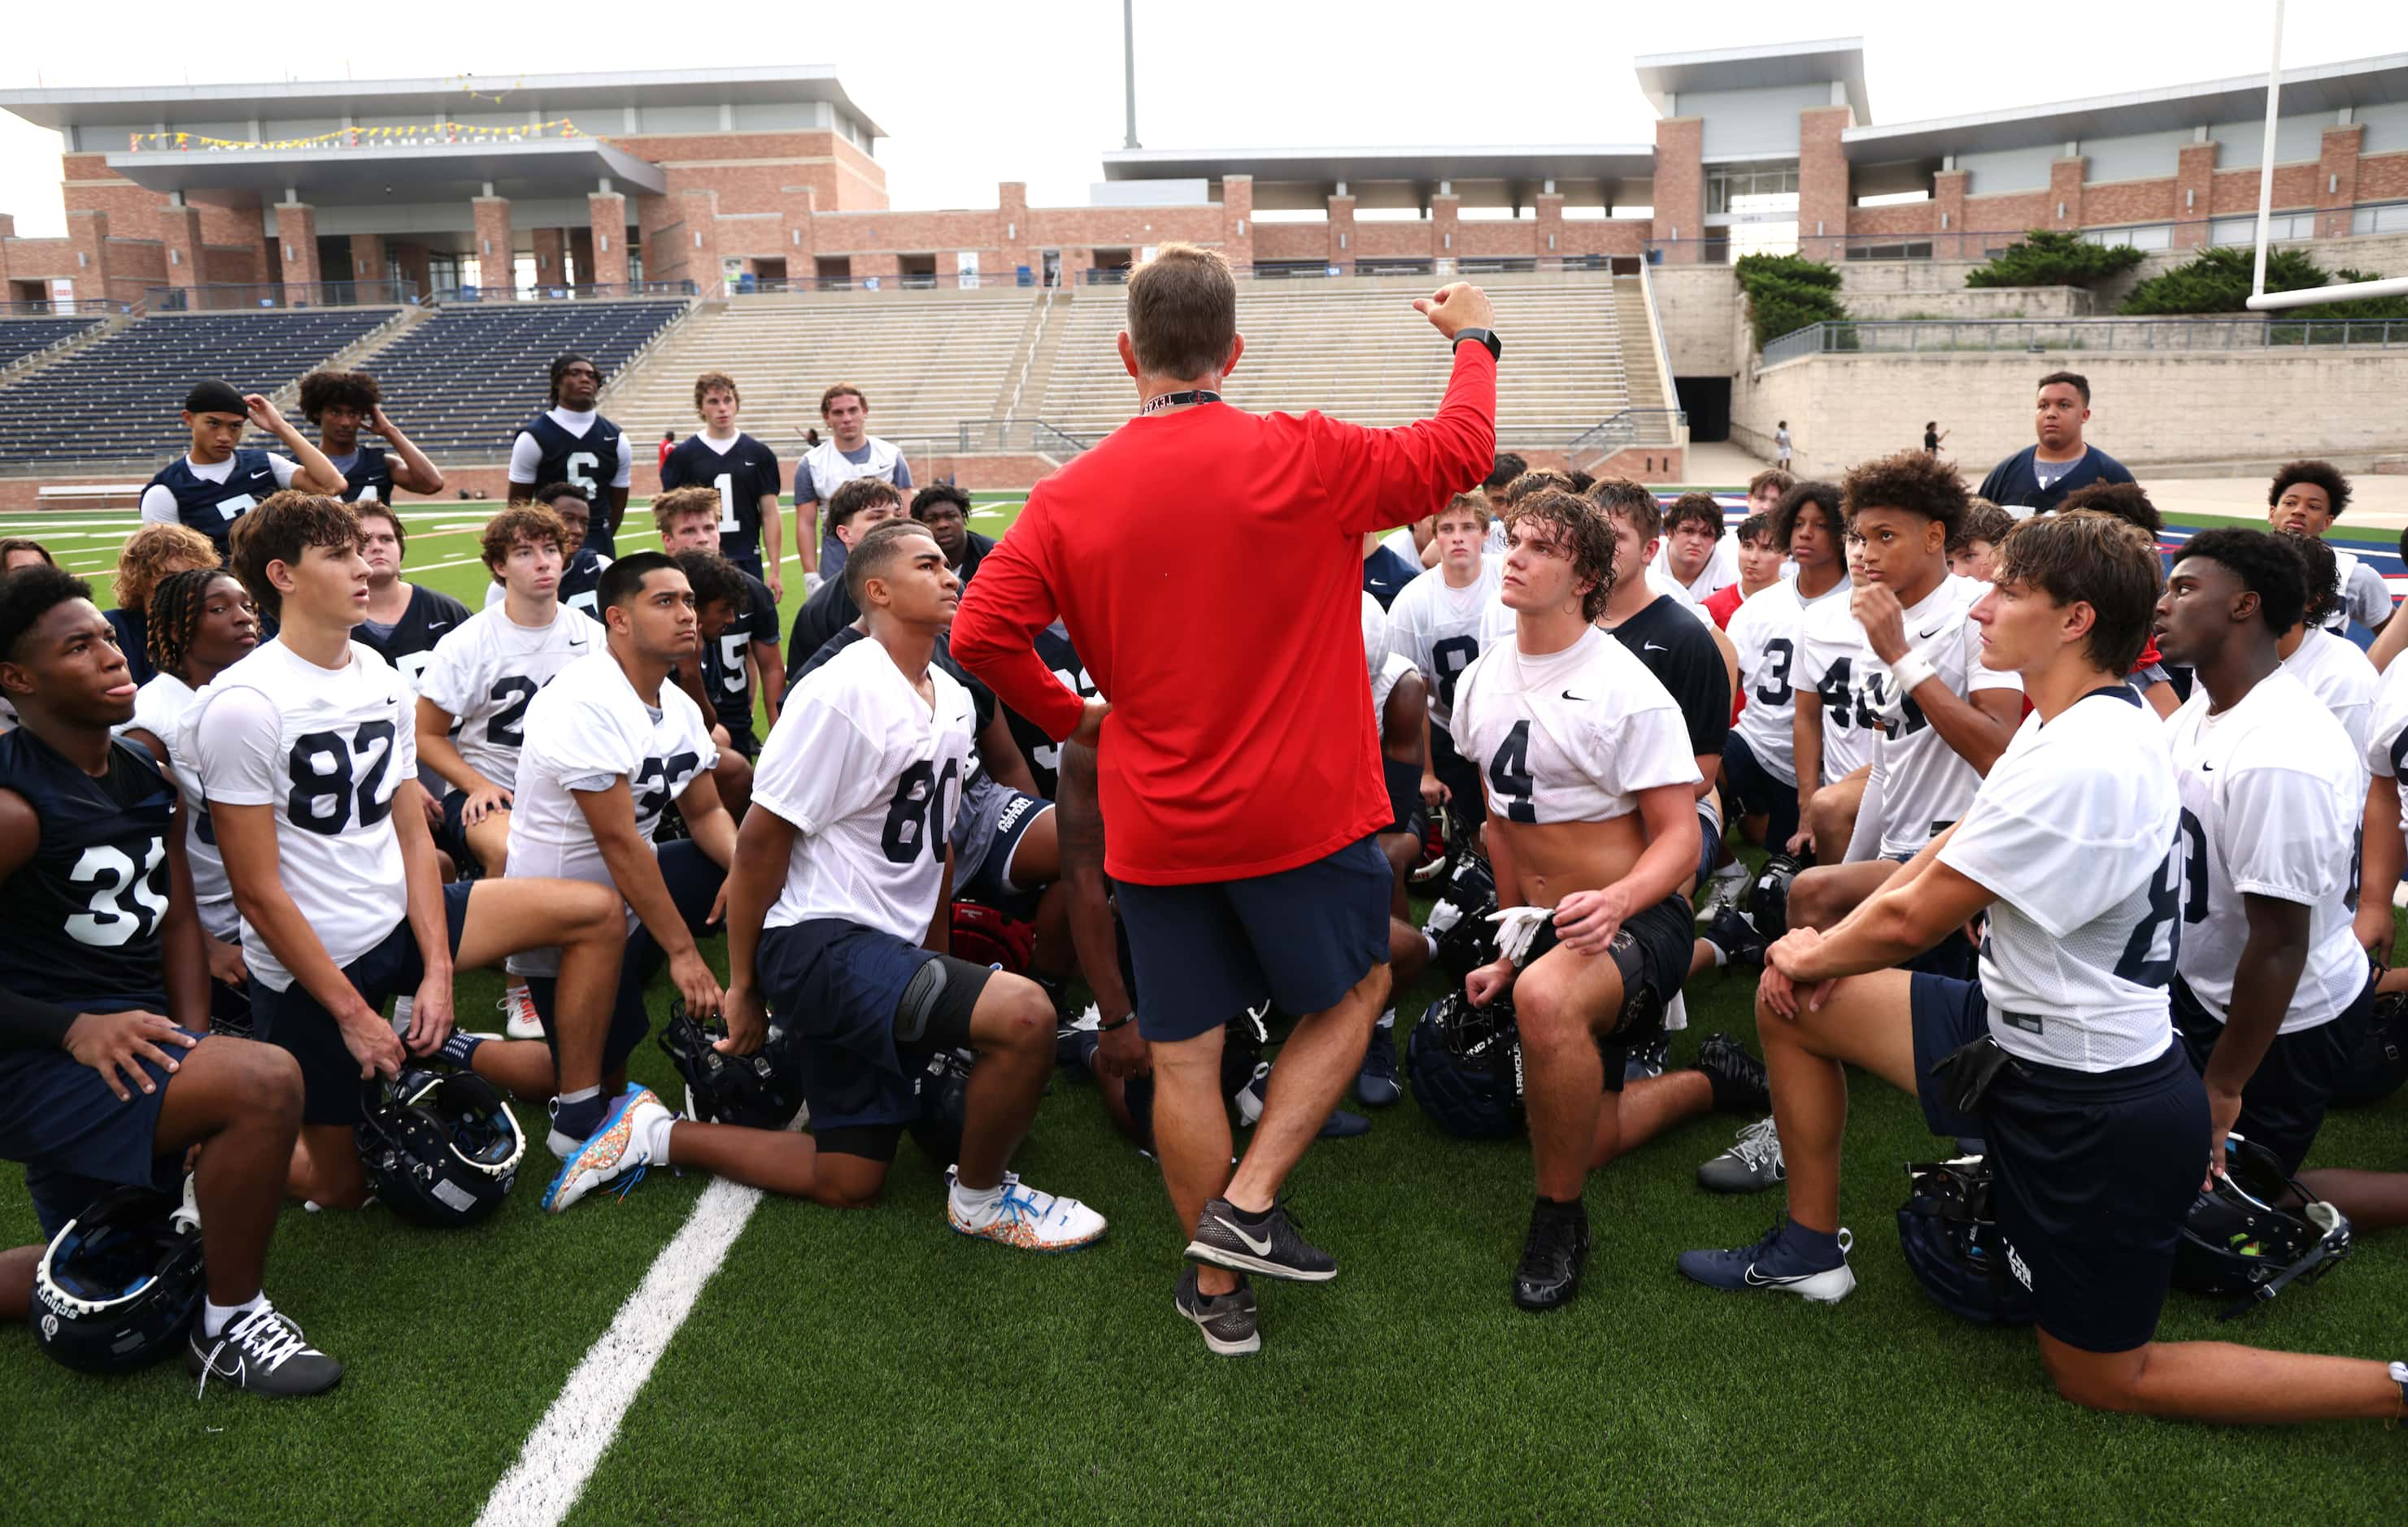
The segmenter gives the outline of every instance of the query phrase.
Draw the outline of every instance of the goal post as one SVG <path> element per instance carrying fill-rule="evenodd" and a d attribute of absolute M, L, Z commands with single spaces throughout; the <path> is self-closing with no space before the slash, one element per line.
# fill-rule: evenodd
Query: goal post
<path fill-rule="evenodd" d="M 2268 83 L 2263 147 L 2260 163 L 2252 293 L 2245 305 L 2252 311 L 2271 311 L 2358 299 L 2408 295 L 2408 276 L 2268 293 L 2265 289 L 2271 229 L 2271 207 L 2274 177 L 2285 0 L 2273 0 L 2272 41 Z"/>

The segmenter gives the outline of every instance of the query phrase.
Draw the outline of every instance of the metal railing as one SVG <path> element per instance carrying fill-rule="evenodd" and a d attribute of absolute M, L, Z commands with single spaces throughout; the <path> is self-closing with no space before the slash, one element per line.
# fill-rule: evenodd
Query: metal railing
<path fill-rule="evenodd" d="M 375 279 L 322 282 L 217 283 L 184 286 L 147 286 L 144 305 L 149 313 L 239 311 L 263 309 L 400 306 L 416 304 L 419 291 L 413 281 Z"/>
<path fill-rule="evenodd" d="M 1676 408 L 1626 408 L 1575 435 L 1561 448 L 1568 460 L 1576 464 L 1584 460 L 1609 456 L 1619 450 L 1643 446 L 1671 446 L 1679 443 L 1679 431 L 1686 425 L 1685 411 Z"/>
<path fill-rule="evenodd" d="M 83 297 L 49 300 L 0 303 L 0 317 L 20 318 L 89 317 L 95 319 L 113 314 L 130 314 L 140 310 L 144 304 L 96 297 Z"/>
<path fill-rule="evenodd" d="M 2254 317 L 1846 321 L 1816 323 L 1767 342 L 1760 364 L 1767 368 L 1817 353 L 1881 354 L 2073 350 L 2101 352 L 2205 352 L 2254 350 L 2297 347 L 2408 348 L 2408 320 L 2338 320 Z"/>
<path fill-rule="evenodd" d="M 437 289 L 427 300 L 438 304 L 473 304 L 624 300 L 632 298 L 691 297 L 697 294 L 697 284 L 690 279 L 584 284 L 541 283 L 525 287 L 495 287 L 466 284 Z"/>
<path fill-rule="evenodd" d="M 944 272 L 837 277 L 833 276 L 738 277 L 726 286 L 724 294 L 731 296 L 782 293 L 997 290 L 1037 286 L 1033 274 L 1025 269 L 1014 272 Z"/>
<path fill-rule="evenodd" d="M 1035 325 L 1025 350 L 1022 355 L 1020 366 L 1006 410 L 1007 417 L 1017 418 L 1028 376 L 1038 353 L 1042 347 L 1056 288 L 1048 287 L 1039 302 Z"/>
<path fill-rule="evenodd" d="M 953 449 L 961 452 L 1034 451 L 1059 457 L 1077 455 L 1097 442 L 1068 432 L 1039 420 L 975 420 L 960 421 Z"/>
<path fill-rule="evenodd" d="M 2029 228 L 1823 235 L 1800 234 L 1790 246 L 1765 252 L 1793 252 L 1828 263 L 1923 261 L 1985 261 L 2027 237 Z M 2061 229 L 2091 243 L 2136 248 L 2147 252 L 2190 253 L 2205 248 L 2251 244 L 2255 236 L 2255 217 L 2230 214 L 2223 217 L 2159 220 Z M 2347 207 L 2295 208 L 2273 215 L 2272 243 L 2319 243 L 2396 235 L 2408 230 L 2408 203 L 2370 202 Z M 1728 233 L 1714 232 L 1695 237 L 1648 240 L 1644 246 L 1649 263 L 1668 264 L 1724 264 L 1749 250 Z"/>

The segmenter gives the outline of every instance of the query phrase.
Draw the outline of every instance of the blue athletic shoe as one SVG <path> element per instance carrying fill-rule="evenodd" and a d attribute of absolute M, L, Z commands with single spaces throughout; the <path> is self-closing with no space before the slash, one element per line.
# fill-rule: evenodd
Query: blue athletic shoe
<path fill-rule="evenodd" d="M 567 1158 L 547 1189 L 540 1206 L 546 1213 L 560 1213 L 597 1187 L 624 1178 L 623 1192 L 639 1181 L 650 1160 L 648 1143 L 651 1125 L 669 1112 L 650 1090 L 631 1085 L 612 1105 L 596 1132 Z"/>
<path fill-rule="evenodd" d="M 1839 1255 L 1835 1263 L 1820 1265 L 1788 1246 L 1785 1234 L 1787 1221 L 1777 1223 L 1755 1246 L 1723 1250 L 1691 1250 L 1680 1254 L 1676 1263 L 1681 1275 L 1707 1286 L 1731 1292 L 1762 1291 L 1793 1293 L 1813 1302 L 1836 1303 L 1850 1294 L 1856 1281 L 1845 1257 L 1853 1243 L 1852 1232 L 1842 1227 L 1838 1233 Z"/>

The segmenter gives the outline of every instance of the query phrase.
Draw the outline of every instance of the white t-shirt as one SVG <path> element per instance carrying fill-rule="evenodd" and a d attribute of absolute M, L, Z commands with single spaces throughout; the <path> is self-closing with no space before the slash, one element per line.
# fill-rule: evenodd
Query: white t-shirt
<path fill-rule="evenodd" d="M 1855 679 L 1856 662 L 1864 643 L 1863 630 L 1854 618 L 1848 597 L 1820 600 L 1801 615 L 1797 660 L 1791 686 L 1793 728 L 1790 764 L 1795 775 L 1795 695 L 1798 691 L 1815 691 L 1821 701 L 1821 785 L 1839 780 L 1871 762 L 1874 742 L 1880 735 L 1869 706 L 1860 706 Z"/>
<path fill-rule="evenodd" d="M 1738 544 L 1735 533 L 1727 528 L 1698 576 L 1683 586 L 1670 562 L 1670 536 L 1663 537 L 1649 570 L 1676 587 L 1681 587 L 1691 603 L 1700 604 L 1724 588 L 1740 581 L 1737 552 Z"/>
<path fill-rule="evenodd" d="M 208 821 L 207 809 L 193 758 L 183 749 L 182 722 L 197 699 L 197 692 L 172 674 L 160 673 L 138 689 L 129 727 L 142 730 L 158 738 L 167 750 L 169 767 L 186 806 L 186 851 L 201 926 L 211 937 L 230 941 L 238 936 L 239 921 L 221 853 Z"/>
<path fill-rule="evenodd" d="M 2357 834 L 2364 804 L 2363 766 L 2338 722 L 2297 679 L 2278 669 L 2221 715 L 2213 713 L 2204 685 L 2165 723 L 2182 796 L 2187 875 L 2178 972 L 2211 1017 L 2224 1020 L 2248 932 L 2243 894 L 2261 894 L 2309 907 L 2309 952 L 2280 1032 L 2287 1034 L 2330 1022 L 2357 997 L 2367 980 L 2368 963 L 2352 933 Z"/>
<path fill-rule="evenodd" d="M 204 795 L 213 806 L 268 806 L 274 807 L 281 881 L 335 964 L 346 965 L 384 939 L 408 915 L 404 863 L 392 816 L 396 789 L 417 773 L 411 692 L 403 678 L 374 649 L 353 640 L 342 669 L 323 669 L 271 638 L 219 675 L 186 711 L 176 748 L 194 763 Z M 289 989 L 294 977 L 246 919 L 240 927 L 245 958 L 252 978 L 277 992 Z"/>
<path fill-rule="evenodd" d="M 1484 555 L 1478 573 L 1469 584 L 1460 589 L 1448 585 L 1443 566 L 1426 569 L 1399 592 L 1386 614 L 1386 650 L 1407 657 L 1420 672 L 1428 690 L 1431 722 L 1441 728 L 1448 727 L 1456 682 L 1484 645 L 1483 631 L 1498 603 L 1502 560 Z"/>
<path fill-rule="evenodd" d="M 526 628 L 512 622 L 498 604 L 474 615 L 438 641 L 419 680 L 418 692 L 454 717 L 450 735 L 465 761 L 495 785 L 510 790 L 517 770 L 525 723 L 533 698 L 569 664 L 589 655 L 603 646 L 603 630 L 587 616 L 562 604 L 549 625 Z"/>
<path fill-rule="evenodd" d="M 2381 675 L 2380 684 L 2371 714 L 2370 733 L 2360 759 L 2372 775 L 2397 780 L 2408 770 L 2408 663 L 2396 662 Z M 2401 831 L 2408 838 L 2408 792 L 2403 792 Z"/>
<path fill-rule="evenodd" d="M 2371 733 L 2373 698 L 2381 676 L 2365 653 L 2346 638 L 2313 627 L 2304 631 L 2300 647 L 2281 664 L 2329 709 L 2350 738 L 2353 758 L 2363 752 Z"/>
<path fill-rule="evenodd" d="M 543 450 L 530 433 L 523 430 L 514 437 L 508 474 L 512 481 L 534 484 L 542 462 Z M 550 420 L 572 435 L 581 439 L 594 426 L 597 414 L 595 410 L 574 411 L 556 407 L 547 411 Z M 625 431 L 621 430 L 617 445 L 617 461 L 609 487 L 624 488 L 630 486 L 633 461 L 631 441 Z"/>
<path fill-rule="evenodd" d="M 1793 576 L 1744 600 L 1732 614 L 1726 633 L 1736 649 L 1741 687 L 1746 700 L 1736 725 L 1758 764 L 1778 779 L 1796 784 L 1794 729 L 1799 649 L 1807 612 L 1836 599 L 1843 609 L 1851 585 L 1845 577 L 1822 594 L 1807 600 Z"/>
<path fill-rule="evenodd" d="M 2027 718 L 1966 808 L 1939 861 L 1995 893 L 1979 964 L 1991 1034 L 2000 1047 L 2020 1059 L 2094 1074 L 2155 1060 L 2172 1044 L 2170 1000 L 2182 895 L 2180 799 L 2162 726 L 2129 687 L 2119 685 L 2086 695 L 2043 727 L 2037 713 Z"/>
<path fill-rule="evenodd" d="M 1664 785 L 1694 786 L 1700 778 L 1679 705 L 1654 674 L 1617 639 L 1592 625 L 1561 652 L 1534 657 L 1522 652 L 1516 640 L 1504 640 L 1482 654 L 1457 680 L 1455 740 L 1465 756 L 1483 768 L 1492 814 L 1512 821 L 1543 823 L 1612 821 L 1637 810 L 1639 792 Z"/>
<path fill-rule="evenodd" d="M 1393 531 L 1380 542 L 1380 546 L 1392 551 L 1411 564 L 1418 566 L 1422 564 L 1421 549 L 1416 543 L 1412 527 L 1409 525 Z"/>
<path fill-rule="evenodd" d="M 2389 586 L 2381 574 L 2354 552 L 2333 546 L 2341 593 L 2334 608 L 2328 612 L 2323 622 L 2324 629 L 2342 635 L 2353 620 L 2371 628 L 2380 626 L 2391 617 L 2395 607 Z"/>
<path fill-rule="evenodd" d="M 144 522 L 181 523 L 179 508 L 173 492 L 162 483 L 147 485 L 139 503 L 139 520 Z M 207 481 L 223 483 L 229 480 L 238 457 L 232 453 L 222 462 L 203 464 L 187 456 L 183 464 L 191 475 Z M 277 491 L 290 487 L 299 468 L 290 458 L 265 452 Z M 220 507 L 222 511 L 230 511 L 229 520 L 256 504 L 235 500 Z"/>
<path fill-rule="evenodd" d="M 642 700 L 608 647 L 597 641 L 589 654 L 565 666 L 528 704 L 518 764 L 508 850 L 507 878 L 558 878 L 613 886 L 607 862 L 576 799 L 577 792 L 606 792 L 623 778 L 629 783 L 637 834 L 649 844 L 666 807 L 718 762 L 708 722 L 694 701 L 672 682 L 662 682 L 657 707 Z M 553 976 L 559 968 L 555 946 L 509 956 L 507 969 L 517 975 Z M 631 908 L 627 920 L 631 933 L 638 922 Z"/>
<path fill-rule="evenodd" d="M 880 641 L 855 642 L 792 689 L 756 765 L 752 804 L 791 823 L 798 831 L 783 887 L 766 921 L 771 928 L 830 918 L 879 930 L 915 945 L 924 937 L 937 909 L 950 833 L 973 741 L 975 720 L 969 692 L 934 664 L 927 672 L 934 701 L 924 700 Z"/>

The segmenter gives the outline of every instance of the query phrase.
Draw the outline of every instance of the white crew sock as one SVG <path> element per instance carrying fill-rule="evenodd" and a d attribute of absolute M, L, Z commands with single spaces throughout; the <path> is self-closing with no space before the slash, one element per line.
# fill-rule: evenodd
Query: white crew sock
<path fill-rule="evenodd" d="M 409 1028 L 414 1006 L 414 995 L 405 994 L 396 997 L 394 1002 L 392 1023 L 396 1034 L 406 1034 Z"/>
<path fill-rule="evenodd" d="M 982 1223 L 992 1217 L 1002 1199 L 1004 1189 L 1001 1183 L 988 1189 L 981 1190 L 968 1188 L 957 1179 L 951 1190 L 951 1204 L 957 1217 L 970 1223 Z"/>
<path fill-rule="evenodd" d="M 230 1306 L 219 1305 L 205 1298 L 203 1315 L 203 1339 L 213 1340 L 220 1336 L 228 1323 L 257 1308 L 265 1302 L 264 1292 L 254 1294 L 249 1301 Z"/>
<path fill-rule="evenodd" d="M 670 1165 L 670 1151 L 673 1128 L 680 1120 L 675 1114 L 665 1113 L 648 1126 L 645 1146 L 647 1162 L 653 1164 Z"/>
<path fill-rule="evenodd" d="M 1438 957 L 1439 951 L 1439 939 L 1424 930 L 1423 934 L 1429 960 L 1435 961 Z"/>

